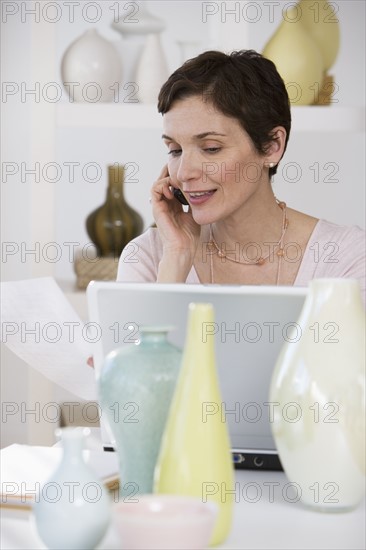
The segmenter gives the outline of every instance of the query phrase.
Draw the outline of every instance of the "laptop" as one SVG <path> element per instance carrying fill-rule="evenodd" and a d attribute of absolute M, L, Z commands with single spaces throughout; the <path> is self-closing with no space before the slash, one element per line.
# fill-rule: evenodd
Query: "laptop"
<path fill-rule="evenodd" d="M 99 376 L 106 354 L 120 346 L 133 345 L 138 341 L 138 329 L 140 325 L 172 326 L 176 328 L 169 333 L 169 340 L 180 348 L 184 348 L 189 304 L 193 302 L 212 303 L 215 313 L 215 344 L 217 367 L 222 398 L 221 411 L 227 422 L 235 467 L 241 469 L 257 469 L 278 470 L 282 469 L 271 430 L 271 417 L 274 405 L 269 403 L 269 390 L 272 373 L 280 350 L 286 341 L 296 341 L 300 336 L 300 328 L 297 323 L 307 292 L 306 287 L 172 284 L 105 282 L 92 281 L 87 288 L 87 296 L 90 322 L 99 324 L 100 337 L 94 345 L 94 356 L 95 374 Z M 101 421 L 103 443 L 106 450 L 113 450 L 113 442 L 111 433 L 102 416 Z"/>

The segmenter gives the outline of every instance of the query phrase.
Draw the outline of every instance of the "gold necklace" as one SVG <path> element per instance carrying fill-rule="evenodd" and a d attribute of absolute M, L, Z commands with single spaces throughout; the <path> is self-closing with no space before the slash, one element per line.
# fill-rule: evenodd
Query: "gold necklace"
<path fill-rule="evenodd" d="M 210 255 L 210 275 L 211 283 L 214 284 L 214 276 L 213 255 L 217 254 L 219 258 L 243 265 L 255 265 L 260 266 L 264 264 L 271 254 L 271 250 L 266 257 L 261 256 L 257 259 L 252 261 L 240 261 L 231 257 L 225 252 L 221 248 L 216 241 L 213 234 L 212 224 L 210 224 L 210 239 L 208 245 L 208 251 Z M 276 285 L 279 285 L 281 266 L 284 255 L 284 246 L 283 246 L 285 234 L 289 224 L 289 221 L 286 215 L 287 210 L 285 202 L 276 200 L 277 204 L 283 210 L 282 222 L 281 235 L 278 241 L 273 248 L 273 253 L 277 250 L 276 254 L 278 258 L 278 262 L 276 280 Z"/>

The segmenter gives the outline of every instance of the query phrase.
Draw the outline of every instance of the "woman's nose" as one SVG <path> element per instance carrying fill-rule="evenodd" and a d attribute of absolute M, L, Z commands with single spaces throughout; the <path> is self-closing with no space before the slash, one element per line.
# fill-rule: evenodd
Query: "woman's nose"
<path fill-rule="evenodd" d="M 177 172 L 177 179 L 182 183 L 201 178 L 202 170 L 202 163 L 195 154 L 182 153 L 179 159 L 179 166 Z"/>

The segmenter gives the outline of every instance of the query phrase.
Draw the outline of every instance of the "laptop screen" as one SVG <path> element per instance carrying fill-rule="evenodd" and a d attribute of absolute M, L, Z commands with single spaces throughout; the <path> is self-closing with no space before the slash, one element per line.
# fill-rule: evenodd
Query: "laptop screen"
<path fill-rule="evenodd" d="M 105 355 L 110 351 L 121 346 L 134 345 L 138 337 L 139 325 L 171 326 L 176 328 L 169 333 L 168 339 L 180 348 L 184 348 L 189 303 L 194 302 L 212 303 L 215 311 L 215 326 L 208 326 L 203 337 L 214 338 L 218 374 L 222 398 L 222 402 L 215 414 L 220 414 L 227 420 L 232 449 L 249 452 L 276 452 L 270 424 L 274 404 L 269 403 L 269 389 L 271 377 L 279 352 L 286 341 L 297 341 L 301 334 L 297 323 L 308 289 L 300 287 L 209 285 L 100 282 L 93 282 L 88 286 L 87 293 L 90 321 L 98 323 L 101 328 L 101 338 L 95 343 L 94 358 L 96 377 L 100 373 Z"/>

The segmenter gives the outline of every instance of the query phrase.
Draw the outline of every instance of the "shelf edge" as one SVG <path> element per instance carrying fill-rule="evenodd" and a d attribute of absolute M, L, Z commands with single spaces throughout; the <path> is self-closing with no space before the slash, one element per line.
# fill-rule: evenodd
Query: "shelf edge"
<path fill-rule="evenodd" d="M 157 111 L 156 105 L 151 104 L 59 104 L 56 110 L 56 123 L 59 128 L 83 128 L 158 129 L 162 128 L 162 117 Z M 311 106 L 296 106 L 291 108 L 292 118 L 292 131 L 305 132 L 365 132 L 365 107 Z"/>

